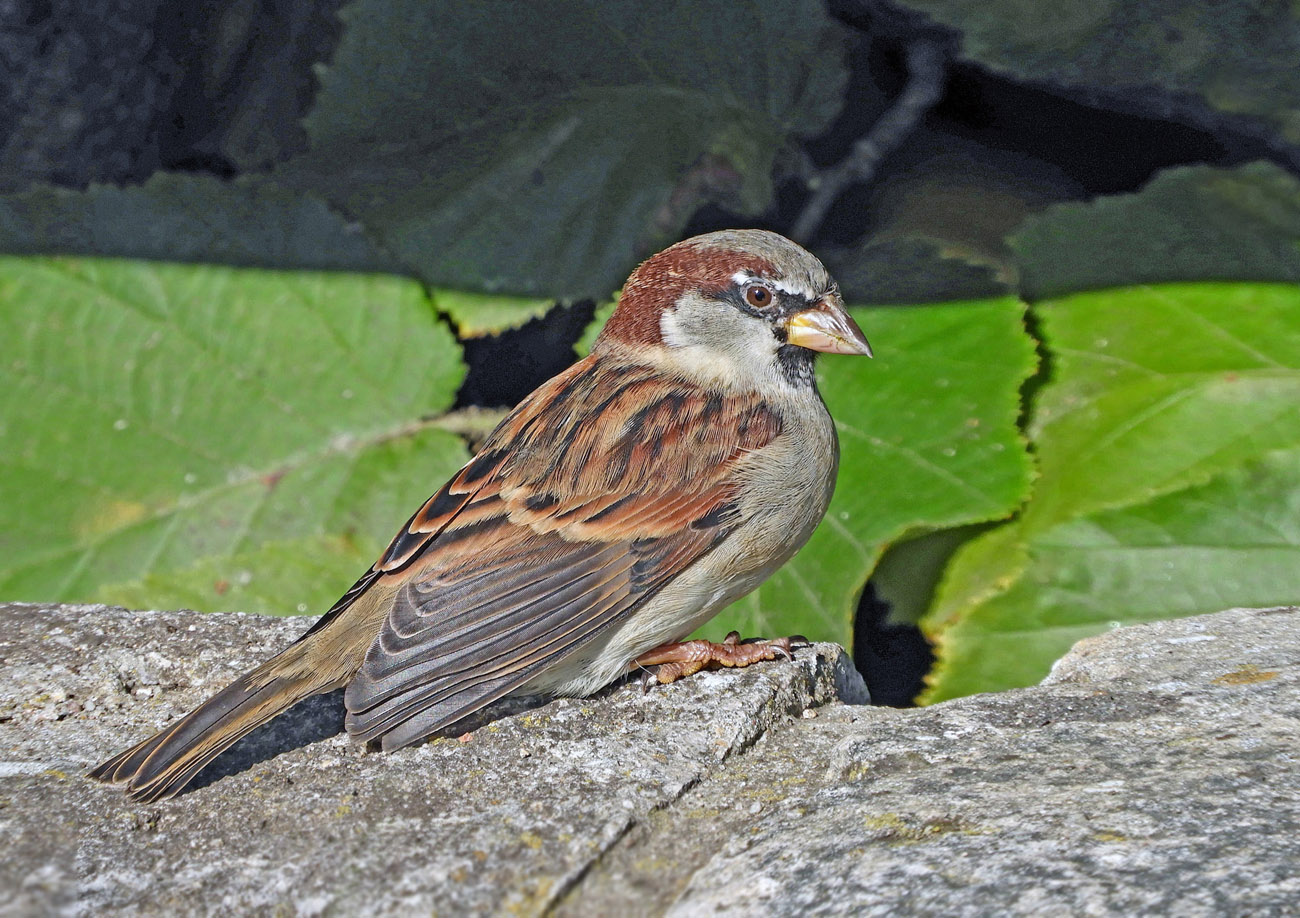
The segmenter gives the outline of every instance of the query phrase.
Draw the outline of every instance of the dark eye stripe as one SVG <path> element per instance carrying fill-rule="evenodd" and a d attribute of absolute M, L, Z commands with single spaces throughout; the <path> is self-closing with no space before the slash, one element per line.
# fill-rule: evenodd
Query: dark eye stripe
<path fill-rule="evenodd" d="M 744 314 L 770 322 L 777 318 L 787 316 L 812 304 L 816 300 L 797 294 L 787 294 L 770 288 L 752 280 L 747 280 L 743 283 L 732 287 L 722 292 L 721 296 Z M 750 289 L 759 286 L 768 292 L 770 298 L 767 304 L 761 307 L 755 307 L 748 300 L 746 295 Z"/>

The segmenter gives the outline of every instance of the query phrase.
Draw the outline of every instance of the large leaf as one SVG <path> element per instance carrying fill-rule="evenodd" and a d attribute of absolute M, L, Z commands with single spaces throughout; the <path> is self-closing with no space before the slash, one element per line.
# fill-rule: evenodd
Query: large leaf
<path fill-rule="evenodd" d="M 144 185 L 128 187 L 94 185 L 84 191 L 44 186 L 0 197 L 0 252 L 11 254 L 76 254 L 222 263 L 238 266 L 351 270 L 384 270 L 396 265 L 367 238 L 360 226 L 335 212 L 321 197 L 285 189 L 256 178 L 228 182 L 205 175 L 157 173 Z"/>
<path fill-rule="evenodd" d="M 47 186 L 0 197 L 0 252 L 15 254 L 84 254 L 229 264 L 243 266 L 346 270 L 389 270 L 400 266 L 369 239 L 358 222 L 347 220 L 316 193 L 291 190 L 264 178 L 247 178 L 229 182 L 203 175 L 158 173 L 143 185 L 127 187 L 96 185 L 82 191 Z M 555 303 L 554 298 L 524 298 L 456 290 L 439 290 L 434 305 L 452 319 L 462 338 L 496 334 L 544 315 Z"/>
<path fill-rule="evenodd" d="M 1054 362 L 1054 379 L 1037 398 L 1030 425 L 1043 480 L 1024 516 L 1027 527 L 1039 529 L 1090 510 L 1128 505 L 1196 483 L 1266 451 L 1300 444 L 1300 289 L 1292 285 L 1187 284 L 1081 294 L 1043 304 L 1035 313 Z"/>
<path fill-rule="evenodd" d="M 106 585 L 196 568 L 211 586 L 219 559 L 239 556 L 242 571 L 264 544 L 326 535 L 351 541 L 358 557 L 372 555 L 411 512 L 466 457 L 459 440 L 428 421 L 449 407 L 464 371 L 456 344 L 417 283 L 394 277 L 282 273 L 113 261 L 0 258 L 0 335 L 7 343 L 0 378 L 0 594 L 17 599 L 137 598 L 148 594 L 105 591 Z M 202 608 L 238 607 L 216 589 Z M 344 587 L 359 571 L 340 569 L 331 590 Z"/>
<path fill-rule="evenodd" d="M 960 53 L 967 60 L 1019 80 L 1066 89 L 1089 101 L 1103 101 L 1166 119 L 1172 114 L 1200 123 L 1216 122 L 1257 131 L 1277 144 L 1300 148 L 1300 10 L 1288 3 L 1187 3 L 1182 0 L 1091 0 L 1073 3 L 1027 3 L 1022 0 L 890 0 L 882 5 L 913 10 L 962 33 Z"/>
<path fill-rule="evenodd" d="M 1163 171 L 1138 193 L 1098 198 L 1092 202 L 1060 204 L 1026 220 L 1009 240 L 1020 265 L 1022 294 L 1035 299 L 1084 290 L 1147 283 L 1198 280 L 1300 281 L 1300 180 L 1271 163 L 1257 163 L 1231 170 L 1199 166 Z"/>
<path fill-rule="evenodd" d="M 734 627 L 746 634 L 768 635 L 802 633 L 811 638 L 851 644 L 853 617 L 860 591 L 885 546 L 909 534 L 1007 517 L 1027 495 L 1031 466 L 1016 421 L 1020 409 L 1018 390 L 1035 366 L 1034 345 L 1023 328 L 1021 303 L 1001 300 L 907 308 L 854 309 L 854 314 L 877 350 L 874 361 L 829 356 L 818 364 L 822 392 L 836 422 L 842 448 L 837 490 L 826 517 L 806 547 L 760 589 L 722 613 L 707 629 L 720 634 Z"/>
<path fill-rule="evenodd" d="M 1187 284 L 1081 294 L 1043 304 L 1035 310 L 1052 362 L 1052 379 L 1038 392 L 1030 427 L 1041 471 L 1033 497 L 1017 520 L 978 537 L 958 550 L 924 625 L 939 638 L 940 659 L 927 698 L 934 700 L 966 692 L 1027 684 L 1042 676 L 1071 640 L 1120 622 L 1209 611 L 1225 605 L 1293 600 L 1300 591 L 1300 568 L 1272 550 L 1292 539 L 1286 528 L 1261 541 L 1260 493 L 1285 503 L 1287 490 L 1300 488 L 1293 458 L 1258 465 L 1272 452 L 1300 448 L 1300 291 L 1285 285 Z M 1209 545 L 1204 571 L 1195 572 L 1197 551 Z M 1226 570 L 1235 563 L 1252 586 Z M 1151 537 L 1166 549 L 1153 551 Z"/>
<path fill-rule="evenodd" d="M 1203 485 L 1130 507 L 1080 516 L 1031 540 L 1024 574 L 1007 591 L 976 607 L 941 636 L 941 660 L 925 699 L 931 702 L 980 691 L 1034 684 L 1078 640 L 1118 625 L 1213 612 L 1236 606 L 1259 607 L 1296 603 L 1300 596 L 1300 450 L 1282 451 L 1231 470 Z"/>
<path fill-rule="evenodd" d="M 603 296 L 621 283 L 633 264 L 675 234 L 702 199 L 722 198 L 737 212 L 756 213 L 770 202 L 773 156 L 793 136 L 820 132 L 837 113 L 845 80 L 842 31 L 818 0 L 722 5 L 686 0 L 665 3 L 613 2 L 440 4 L 413 0 L 357 0 L 343 9 L 346 30 L 330 66 L 323 72 L 317 104 L 306 123 L 312 151 L 278 170 L 280 180 L 323 195 L 360 221 L 409 267 L 440 287 L 572 298 Z"/>
<path fill-rule="evenodd" d="M 228 610 L 278 615 L 318 614 L 326 610 L 375 559 L 373 543 L 364 547 L 346 536 L 319 535 L 264 543 L 255 549 L 230 555 L 208 555 L 189 566 L 151 573 L 134 582 L 104 584 L 97 592 L 96 599 L 133 608 Z"/>

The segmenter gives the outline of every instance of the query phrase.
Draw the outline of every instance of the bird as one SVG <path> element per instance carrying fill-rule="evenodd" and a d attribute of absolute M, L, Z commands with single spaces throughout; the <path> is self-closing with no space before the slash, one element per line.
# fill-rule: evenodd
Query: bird
<path fill-rule="evenodd" d="M 371 568 L 295 642 L 156 734 L 93 768 L 89 777 L 123 785 L 130 798 L 148 803 L 177 795 L 212 760 L 249 732 L 311 695 L 344 688 L 346 732 L 389 751 L 418 742 L 507 695 L 588 696 L 637 668 L 654 666 L 664 683 L 709 665 L 741 665 L 788 655 L 789 639 L 740 643 L 732 633 L 723 643 L 684 640 L 716 612 L 757 587 L 805 543 L 826 511 L 836 480 L 839 452 L 835 426 L 817 388 L 814 367 L 818 354 L 873 355 L 822 262 L 796 243 L 770 231 L 736 228 L 688 238 L 643 261 L 629 276 L 615 309 L 587 355 L 523 399 L 486 438 L 477 454 L 411 516 Z"/>

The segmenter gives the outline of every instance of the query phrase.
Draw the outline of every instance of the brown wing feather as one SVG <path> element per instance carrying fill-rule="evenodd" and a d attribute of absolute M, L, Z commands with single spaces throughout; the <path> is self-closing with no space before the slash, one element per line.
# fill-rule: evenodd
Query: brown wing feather
<path fill-rule="evenodd" d="M 486 476 L 496 469 L 503 455 L 499 452 L 492 454 L 482 452 L 417 510 L 393 539 L 372 567 L 349 588 L 337 602 L 300 637 L 299 641 L 307 639 L 335 620 L 383 576 L 397 573 L 425 550 L 429 545 L 453 520 L 462 515 L 466 507 L 475 497 L 479 497 L 480 509 L 496 493 Z M 459 521 L 462 526 L 473 519 L 472 512 Z"/>
<path fill-rule="evenodd" d="M 736 461 L 780 434 L 780 417 L 758 397 L 722 396 L 692 385 L 665 380 L 649 368 L 588 360 L 540 389 L 494 432 L 478 457 L 419 511 L 376 565 L 377 572 L 410 568 L 379 635 L 346 693 L 349 731 L 366 738 L 383 736 L 385 749 L 411 743 L 518 687 L 627 616 L 669 580 L 725 538 L 735 524 Z M 589 424 L 594 414 L 624 423 Z"/>

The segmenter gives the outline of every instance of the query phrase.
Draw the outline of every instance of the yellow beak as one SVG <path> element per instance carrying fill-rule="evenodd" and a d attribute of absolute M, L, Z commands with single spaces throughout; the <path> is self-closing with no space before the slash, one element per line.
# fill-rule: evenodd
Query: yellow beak
<path fill-rule="evenodd" d="M 860 328 L 848 313 L 837 296 L 831 294 L 820 299 L 808 308 L 794 314 L 785 322 L 788 343 L 820 352 L 842 354 L 873 356 L 871 347 Z"/>

